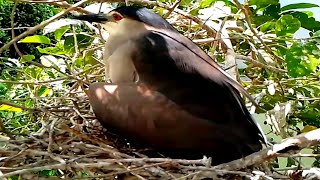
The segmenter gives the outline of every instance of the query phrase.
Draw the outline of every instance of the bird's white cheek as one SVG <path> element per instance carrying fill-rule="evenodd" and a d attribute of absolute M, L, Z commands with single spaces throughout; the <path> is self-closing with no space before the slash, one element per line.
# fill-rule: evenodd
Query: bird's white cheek
<path fill-rule="evenodd" d="M 112 22 L 108 22 L 106 23 L 101 25 L 103 29 L 107 31 L 110 35 L 116 33 L 117 30 L 115 29 L 118 29 L 118 23 Z"/>

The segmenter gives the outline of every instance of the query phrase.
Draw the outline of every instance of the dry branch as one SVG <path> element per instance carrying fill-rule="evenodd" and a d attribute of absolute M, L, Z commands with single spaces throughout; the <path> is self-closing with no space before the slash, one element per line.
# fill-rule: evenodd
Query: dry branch
<path fill-rule="evenodd" d="M 293 137 L 289 138 L 283 141 L 282 143 L 273 145 L 272 147 L 268 148 L 252 154 L 242 159 L 235 160 L 231 162 L 219 165 L 214 167 L 215 169 L 236 170 L 245 168 L 255 164 L 258 164 L 263 162 L 268 161 L 273 158 L 277 157 L 284 153 L 290 153 L 295 152 L 304 148 L 319 144 L 320 144 L 320 129 L 318 129 Z"/>

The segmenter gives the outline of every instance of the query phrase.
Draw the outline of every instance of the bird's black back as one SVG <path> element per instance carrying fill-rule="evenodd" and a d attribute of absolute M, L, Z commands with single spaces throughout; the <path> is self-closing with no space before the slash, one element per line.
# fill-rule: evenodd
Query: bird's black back
<path fill-rule="evenodd" d="M 264 140 L 262 134 L 245 106 L 245 104 L 238 91 L 230 84 L 226 80 L 224 76 L 208 64 L 204 66 L 210 69 L 215 76 L 212 78 L 204 77 L 195 66 L 197 65 L 190 62 L 202 64 L 203 60 L 197 56 L 192 51 L 200 53 L 201 49 L 193 48 L 189 49 L 172 38 L 157 32 L 151 32 L 140 37 L 136 41 L 137 48 L 144 53 L 133 53 L 133 61 L 139 75 L 140 81 L 148 85 L 156 87 L 156 90 L 160 92 L 187 111 L 195 116 L 211 122 L 225 126 L 228 131 L 223 135 L 226 140 L 239 146 L 244 155 L 252 153 L 262 148 L 261 144 Z"/>

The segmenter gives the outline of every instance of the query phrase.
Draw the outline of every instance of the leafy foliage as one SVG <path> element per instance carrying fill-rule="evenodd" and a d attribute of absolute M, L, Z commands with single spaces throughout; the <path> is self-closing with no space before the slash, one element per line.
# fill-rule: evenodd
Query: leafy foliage
<path fill-rule="evenodd" d="M 56 11 L 54 7 L 46 4 L 18 4 L 15 12 L 14 27 L 27 27 L 22 29 L 18 29 L 14 30 L 16 37 L 23 32 L 29 27 L 32 27 L 38 24 L 54 15 Z M 2 46 L 8 42 L 11 38 L 11 21 L 10 17 L 12 12 L 12 9 L 14 4 L 12 1 L 4 0 L 0 0 L 0 28 L 8 28 L 4 30 L 0 30 L 0 46 Z M 38 52 L 32 44 L 19 44 L 18 42 L 18 46 L 21 52 L 25 54 L 32 54 L 38 56 L 39 54 Z M 4 57 L 17 58 L 19 57 L 14 48 L 10 46 L 10 49 L 6 50 L 3 54 Z M 41 34 L 41 30 L 36 33 Z"/>

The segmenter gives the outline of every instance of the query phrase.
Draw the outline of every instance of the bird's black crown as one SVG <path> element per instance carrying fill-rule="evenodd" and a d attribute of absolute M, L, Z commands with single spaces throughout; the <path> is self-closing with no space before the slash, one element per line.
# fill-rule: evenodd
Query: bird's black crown
<path fill-rule="evenodd" d="M 151 26 L 158 28 L 175 30 L 167 21 L 157 14 L 151 11 L 146 8 L 137 6 L 122 6 L 113 10 L 127 17 L 144 23 Z"/>

